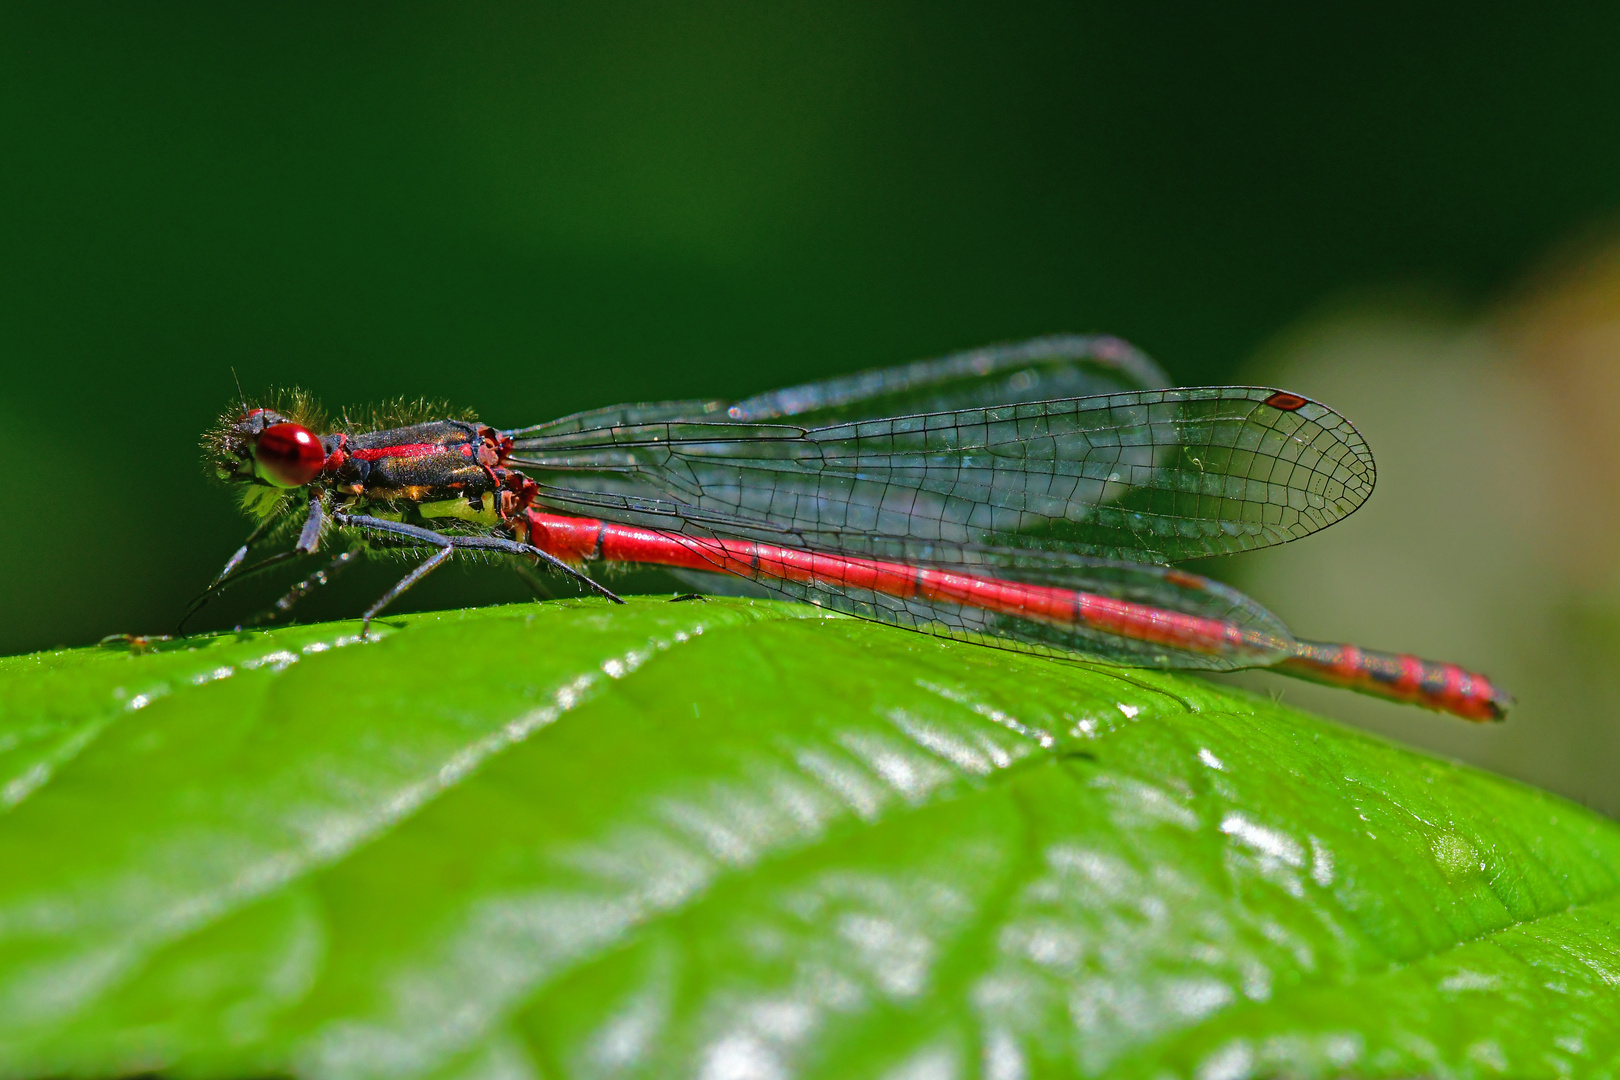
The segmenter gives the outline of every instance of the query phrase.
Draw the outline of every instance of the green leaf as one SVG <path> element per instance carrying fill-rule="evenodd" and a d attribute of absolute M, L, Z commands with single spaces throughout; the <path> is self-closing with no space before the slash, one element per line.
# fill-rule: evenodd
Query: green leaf
<path fill-rule="evenodd" d="M 1192 679 L 1022 657 L 769 602 L 636 600 L 622 608 L 566 601 L 388 619 L 382 640 L 360 641 L 352 623 L 217 636 L 132 651 L 106 647 L 0 659 L 0 1076 L 109 1076 L 155 1070 L 182 1076 L 900 1077 L 1613 1076 L 1620 1057 L 1620 828 L 1559 799 Z"/>

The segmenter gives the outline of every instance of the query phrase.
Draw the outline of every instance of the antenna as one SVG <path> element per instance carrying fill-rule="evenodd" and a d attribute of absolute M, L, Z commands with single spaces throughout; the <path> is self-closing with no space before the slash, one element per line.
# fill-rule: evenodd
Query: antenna
<path fill-rule="evenodd" d="M 230 369 L 233 376 L 242 410 L 242 414 L 245 420 L 249 412 L 239 378 L 233 366 Z"/>

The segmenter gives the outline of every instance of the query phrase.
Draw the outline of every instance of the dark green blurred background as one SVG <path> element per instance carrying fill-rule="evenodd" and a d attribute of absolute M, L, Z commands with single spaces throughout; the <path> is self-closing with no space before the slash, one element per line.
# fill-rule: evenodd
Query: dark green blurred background
<path fill-rule="evenodd" d="M 202 477 L 196 435 L 232 397 L 231 367 L 248 387 L 301 383 L 334 404 L 424 394 L 475 405 L 490 422 L 519 425 L 613 400 L 732 394 L 1038 332 L 1107 330 L 1136 340 L 1184 383 L 1221 381 L 1279 329 L 1344 289 L 1426 280 L 1466 305 L 1487 299 L 1550 245 L 1620 208 L 1620 6 L 1393 5 L 841 4 L 92 5 L 60 1 L 0 5 L 0 450 L 9 464 L 0 649 L 86 643 L 112 631 L 166 631 L 245 531 L 231 498 Z M 467 569 L 442 574 L 411 597 L 418 608 L 527 595 L 507 579 Z M 392 571 L 372 566 L 309 614 L 348 611 Z"/>

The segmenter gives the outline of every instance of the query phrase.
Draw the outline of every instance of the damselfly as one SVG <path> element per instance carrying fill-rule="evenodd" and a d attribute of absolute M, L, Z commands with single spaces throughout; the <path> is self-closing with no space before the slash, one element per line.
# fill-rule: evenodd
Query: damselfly
<path fill-rule="evenodd" d="M 416 548 L 431 554 L 364 613 L 365 626 L 404 591 L 461 552 L 476 551 L 542 565 L 611 600 L 619 598 L 583 572 L 595 561 L 662 565 L 711 592 L 725 579 L 876 621 L 1009 649 L 1146 667 L 1215 670 L 1261 667 L 1477 719 L 1501 719 L 1512 699 L 1487 679 L 1447 663 L 1296 639 L 1278 618 L 1235 589 L 1169 564 L 1283 543 L 1330 525 L 1357 509 L 1374 488 L 1374 461 L 1356 429 L 1327 407 L 1285 390 L 1250 387 L 1175 388 L 1147 357 L 1116 337 L 1057 336 L 843 377 L 735 401 L 692 400 L 610 407 L 506 431 L 419 402 L 329 424 L 301 391 L 228 413 L 203 440 L 216 475 L 239 486 L 257 526 L 192 610 L 230 584 L 342 540 L 334 562 L 294 587 L 276 606 L 283 611 L 346 563 L 367 552 Z M 250 566 L 250 550 L 277 541 L 291 545 Z"/>

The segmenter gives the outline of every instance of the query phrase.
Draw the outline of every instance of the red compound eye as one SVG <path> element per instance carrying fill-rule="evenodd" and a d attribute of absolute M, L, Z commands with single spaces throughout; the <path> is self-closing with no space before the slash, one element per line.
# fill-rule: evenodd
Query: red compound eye
<path fill-rule="evenodd" d="M 319 473 L 326 456 L 319 439 L 311 432 L 300 425 L 284 422 L 269 426 L 257 437 L 254 447 L 254 454 L 260 477 L 278 487 L 295 488 L 309 484 Z"/>

